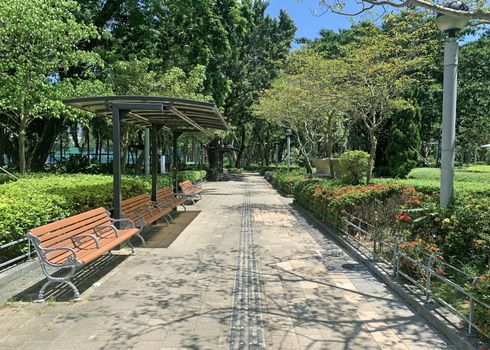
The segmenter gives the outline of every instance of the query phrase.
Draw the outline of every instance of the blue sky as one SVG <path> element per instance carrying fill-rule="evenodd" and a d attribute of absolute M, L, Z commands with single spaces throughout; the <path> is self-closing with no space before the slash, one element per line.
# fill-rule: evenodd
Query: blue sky
<path fill-rule="evenodd" d="M 345 16 L 337 15 L 329 12 L 320 16 L 314 14 L 314 10 L 320 13 L 321 9 L 318 5 L 318 0 L 304 0 L 300 1 L 296 0 L 270 0 L 270 4 L 266 12 L 276 18 L 279 13 L 280 9 L 285 9 L 291 18 L 292 17 L 297 27 L 296 38 L 305 37 L 311 39 L 315 38 L 320 30 L 320 29 L 325 28 L 331 29 L 336 31 L 341 28 L 349 28 L 351 25 L 350 18 Z"/>
<path fill-rule="evenodd" d="M 327 28 L 336 31 L 339 29 L 351 28 L 353 18 L 359 20 L 361 17 L 351 17 L 335 14 L 330 12 L 319 15 L 314 12 L 321 13 L 321 8 L 318 6 L 319 0 L 269 0 L 270 4 L 266 12 L 274 17 L 278 16 L 280 9 L 285 9 L 289 15 L 294 21 L 297 27 L 296 38 L 304 37 L 311 39 L 317 37 L 320 29 Z M 462 39 L 462 42 L 469 42 L 477 39 L 479 34 L 475 35 L 468 35 Z M 346 8 L 357 9 L 355 6 L 349 6 Z M 490 0 L 487 0 L 486 4 L 490 5 Z M 295 44 L 293 47 L 297 47 Z"/>

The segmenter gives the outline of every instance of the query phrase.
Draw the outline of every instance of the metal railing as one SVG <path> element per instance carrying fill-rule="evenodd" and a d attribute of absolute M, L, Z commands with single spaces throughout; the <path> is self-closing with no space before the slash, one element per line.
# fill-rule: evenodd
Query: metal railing
<path fill-rule="evenodd" d="M 26 261 L 24 260 L 32 259 L 35 254 L 36 254 L 34 249 L 32 249 L 31 242 L 26 238 L 21 238 L 21 239 L 6 243 L 0 246 L 0 257 L 5 255 L 7 250 L 15 246 L 25 244 L 23 245 L 27 245 L 27 252 L 23 254 L 17 255 L 10 259 L 6 261 L 0 260 L 0 273 L 5 271 L 20 263 Z"/>
<path fill-rule="evenodd" d="M 476 321 L 475 312 L 478 308 L 483 315 L 490 315 L 490 305 L 479 299 L 471 290 L 478 286 L 480 276 L 471 275 L 445 262 L 439 252 L 435 251 L 430 253 L 416 247 L 417 257 L 402 249 L 417 243 L 403 241 L 396 235 L 391 234 L 386 236 L 384 231 L 346 212 L 342 220 L 343 224 L 340 230 L 345 240 L 355 248 L 372 263 L 386 270 L 391 270 L 397 282 L 406 286 L 415 287 L 422 293 L 426 303 L 433 301 L 438 303 L 465 323 L 465 327 L 470 335 L 476 332 L 490 339 L 490 331 L 482 329 Z M 444 295 L 459 296 L 456 304 L 466 306 L 460 309 Z M 446 293 L 440 293 L 442 289 Z"/>

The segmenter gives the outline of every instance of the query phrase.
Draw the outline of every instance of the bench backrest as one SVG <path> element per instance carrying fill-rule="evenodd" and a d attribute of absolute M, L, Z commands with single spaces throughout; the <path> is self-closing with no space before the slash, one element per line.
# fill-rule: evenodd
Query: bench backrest
<path fill-rule="evenodd" d="M 187 180 L 186 181 L 180 182 L 179 185 L 183 193 L 190 192 L 188 191 L 193 191 L 193 186 L 191 181 Z"/>
<path fill-rule="evenodd" d="M 94 234 L 94 227 L 101 225 L 107 225 L 111 224 L 110 218 L 108 212 L 103 207 L 92 210 L 60 220 L 32 229 L 28 232 L 37 239 L 37 243 L 41 248 L 74 247 L 70 237 L 85 234 Z"/>
<path fill-rule="evenodd" d="M 143 194 L 127 199 L 123 200 L 121 203 L 121 208 L 123 212 L 124 213 L 128 213 L 133 212 L 141 208 L 147 208 L 150 204 L 151 206 L 151 201 L 149 196 L 145 194 Z"/>
<path fill-rule="evenodd" d="M 157 190 L 157 198 L 172 197 L 175 195 L 170 187 L 162 187 Z"/>

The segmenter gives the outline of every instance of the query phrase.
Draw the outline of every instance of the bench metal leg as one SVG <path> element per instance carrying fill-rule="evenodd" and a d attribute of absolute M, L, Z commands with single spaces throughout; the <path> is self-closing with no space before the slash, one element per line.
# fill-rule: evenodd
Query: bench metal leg
<path fill-rule="evenodd" d="M 76 267 L 71 267 L 69 272 L 64 276 L 59 277 L 55 277 L 48 273 L 46 266 L 41 262 L 41 267 L 44 273 L 48 280 L 41 288 L 38 294 L 38 299 L 33 302 L 39 303 L 43 303 L 45 301 L 44 294 L 48 286 L 54 283 L 64 283 L 71 287 L 74 293 L 73 301 L 80 301 L 80 295 L 78 290 L 74 284 L 70 280 L 73 276 L 76 270 Z"/>
<path fill-rule="evenodd" d="M 130 247 L 131 251 L 131 255 L 134 256 L 135 256 L 135 253 L 134 246 L 130 241 L 129 239 L 126 241 Z M 142 239 L 144 239 L 141 236 L 139 237 Z"/>
<path fill-rule="evenodd" d="M 181 204 L 180 204 L 184 210 L 184 212 L 188 210 L 187 209 L 184 203 L 183 203 Z"/>
<path fill-rule="evenodd" d="M 134 235 L 137 236 L 141 241 L 142 248 L 143 247 L 145 247 L 146 243 L 144 239 L 141 234 L 141 232 L 145 226 L 146 224 L 146 222 L 142 219 L 135 223 L 135 226 L 140 230 Z"/>
<path fill-rule="evenodd" d="M 170 221 L 172 224 L 174 221 L 174 220 L 170 213 L 166 214 L 166 216 Z"/>
<path fill-rule="evenodd" d="M 141 246 L 144 247 L 145 247 L 146 243 L 144 239 L 140 233 L 136 233 L 138 234 L 134 234 L 141 240 Z"/>

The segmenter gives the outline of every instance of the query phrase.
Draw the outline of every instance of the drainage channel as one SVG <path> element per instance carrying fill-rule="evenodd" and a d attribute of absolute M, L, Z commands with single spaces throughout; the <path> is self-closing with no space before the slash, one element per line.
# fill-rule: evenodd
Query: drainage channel
<path fill-rule="evenodd" d="M 250 193 L 245 189 L 244 199 L 242 209 L 242 220 L 240 232 L 239 245 L 236 261 L 236 269 L 235 282 L 233 292 L 233 298 L 232 317 L 229 338 L 229 350 L 242 349 L 265 349 L 264 335 L 263 331 L 261 313 L 260 286 L 254 240 L 253 221 L 250 202 Z"/>

